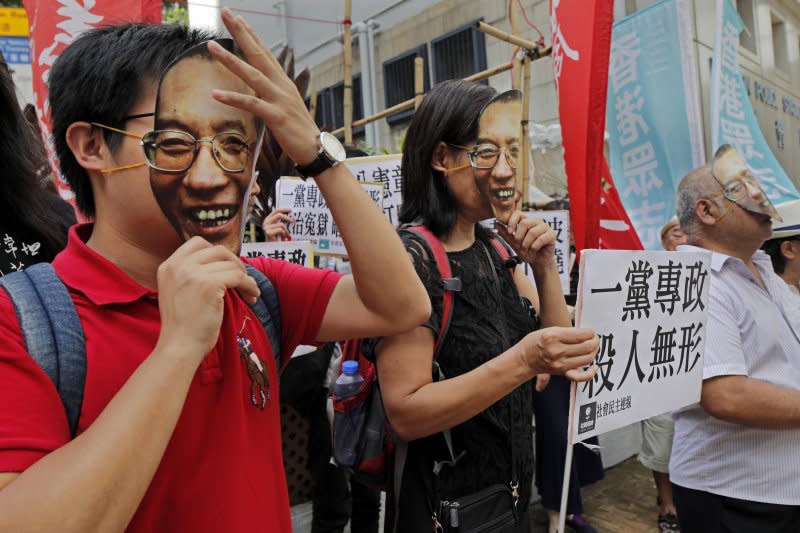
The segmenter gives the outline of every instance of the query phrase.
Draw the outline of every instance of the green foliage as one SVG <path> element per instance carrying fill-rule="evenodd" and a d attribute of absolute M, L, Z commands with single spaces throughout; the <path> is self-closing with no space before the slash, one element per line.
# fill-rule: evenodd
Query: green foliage
<path fill-rule="evenodd" d="M 176 3 L 169 3 L 165 1 L 163 5 L 163 22 L 170 24 L 178 24 L 184 26 L 188 26 L 189 22 L 188 9 L 185 5 L 181 5 Z"/>
<path fill-rule="evenodd" d="M 22 0 L 0 0 L 0 7 L 11 7 L 22 8 L 23 4 Z"/>
<path fill-rule="evenodd" d="M 391 151 L 385 147 L 376 148 L 367 144 L 364 140 L 360 140 L 355 143 L 357 148 L 366 152 L 368 156 L 383 155 L 389 155 L 389 154 L 402 152 L 402 145 L 399 151 Z"/>

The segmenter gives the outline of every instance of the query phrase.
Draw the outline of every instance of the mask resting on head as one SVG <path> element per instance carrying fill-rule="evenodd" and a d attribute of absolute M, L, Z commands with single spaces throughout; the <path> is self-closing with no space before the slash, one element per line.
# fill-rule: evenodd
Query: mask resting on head
<path fill-rule="evenodd" d="M 724 196 L 744 209 L 754 213 L 765 214 L 778 221 L 782 219 L 762 188 L 759 182 L 743 159 L 731 145 L 726 144 L 719 147 L 714 156 L 712 163 L 712 174 L 722 187 Z"/>
<path fill-rule="evenodd" d="M 473 165 L 476 183 L 481 194 L 488 202 L 496 219 L 502 223 L 507 223 L 511 215 L 517 208 L 518 202 L 522 196 L 521 184 L 516 171 L 520 157 L 520 144 L 522 109 L 522 93 L 516 89 L 496 95 L 484 108 L 480 114 L 476 146 L 470 154 L 470 158 Z"/>
<path fill-rule="evenodd" d="M 213 88 L 255 94 L 248 86 L 208 53 L 206 42 L 186 51 L 166 68 L 159 83 L 155 115 L 155 130 L 145 135 L 142 142 L 150 170 L 150 182 L 156 200 L 169 221 L 184 241 L 197 235 L 216 245 L 222 245 L 239 255 L 246 222 L 251 188 L 256 177 L 255 168 L 264 134 L 264 127 L 255 115 L 218 102 L 212 96 Z M 231 52 L 235 44 L 230 38 L 216 41 Z"/>

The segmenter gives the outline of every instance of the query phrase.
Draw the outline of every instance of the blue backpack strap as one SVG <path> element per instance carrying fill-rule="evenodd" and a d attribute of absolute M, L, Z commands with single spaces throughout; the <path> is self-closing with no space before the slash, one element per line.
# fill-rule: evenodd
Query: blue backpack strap
<path fill-rule="evenodd" d="M 15 309 L 27 351 L 53 382 L 64 406 L 72 438 L 76 435 L 82 405 L 86 375 L 86 353 L 84 336 L 80 320 L 68 290 L 49 263 L 41 263 L 32 266 L 21 272 L 12 273 L 0 279 L 0 284 L 8 293 Z"/>
<path fill-rule="evenodd" d="M 274 355 L 277 372 L 280 372 L 281 366 L 281 324 L 280 311 L 277 292 L 269 279 L 261 271 L 249 264 L 245 263 L 246 270 L 251 277 L 256 281 L 261 292 L 260 298 L 255 303 L 250 306 L 258 318 L 267 334 Z"/>

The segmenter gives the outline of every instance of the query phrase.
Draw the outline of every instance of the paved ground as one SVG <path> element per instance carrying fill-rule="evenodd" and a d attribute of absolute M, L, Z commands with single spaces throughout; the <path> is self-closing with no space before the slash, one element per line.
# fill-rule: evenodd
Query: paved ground
<path fill-rule="evenodd" d="M 587 518 L 600 533 L 654 533 L 658 531 L 656 524 L 657 511 L 655 486 L 651 474 L 633 457 L 605 471 L 604 479 L 593 485 L 584 489 L 582 494 Z M 546 514 L 539 504 L 535 504 L 532 510 L 534 524 L 533 533 L 544 533 L 548 532 Z"/>
<path fill-rule="evenodd" d="M 605 478 L 597 483 L 583 490 L 583 497 L 586 516 L 600 533 L 657 533 L 656 520 L 657 511 L 655 486 L 650 473 L 633 457 L 605 471 Z M 306 533 L 310 531 L 311 512 L 310 503 L 293 507 L 293 520 L 295 533 Z M 547 517 L 543 508 L 535 503 L 532 507 L 533 526 L 532 533 L 547 533 Z M 344 531 L 349 533 L 349 526 Z"/>

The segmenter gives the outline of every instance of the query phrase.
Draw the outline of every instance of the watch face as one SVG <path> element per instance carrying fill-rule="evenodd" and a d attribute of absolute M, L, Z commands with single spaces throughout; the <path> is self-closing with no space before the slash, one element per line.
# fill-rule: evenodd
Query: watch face
<path fill-rule="evenodd" d="M 340 163 L 345 161 L 346 157 L 346 152 L 344 147 L 336 137 L 327 132 L 322 132 L 320 135 L 320 143 L 323 150 L 337 162 Z"/>

